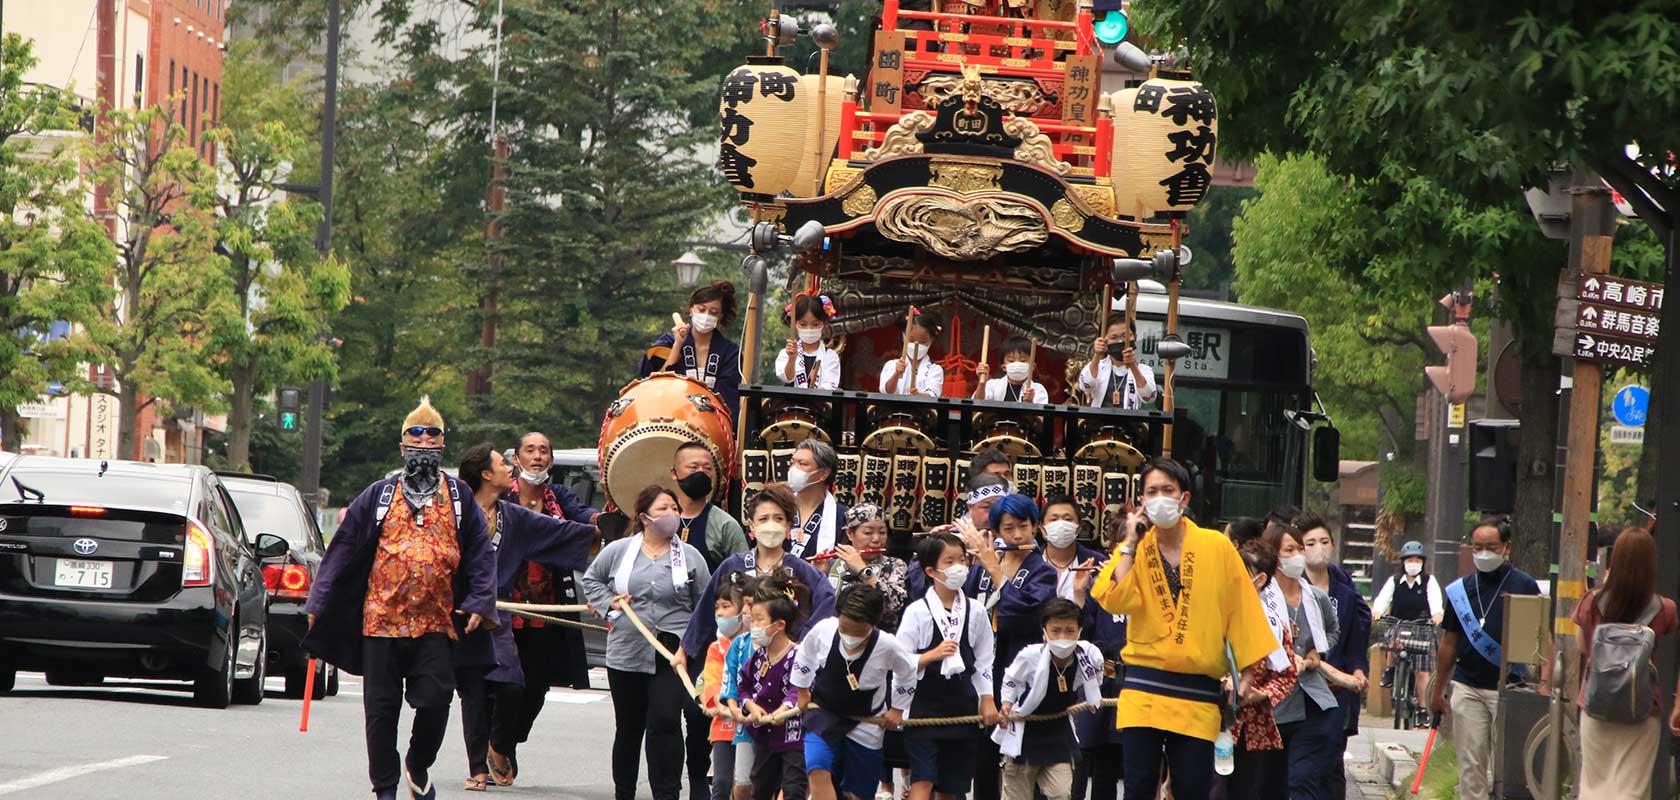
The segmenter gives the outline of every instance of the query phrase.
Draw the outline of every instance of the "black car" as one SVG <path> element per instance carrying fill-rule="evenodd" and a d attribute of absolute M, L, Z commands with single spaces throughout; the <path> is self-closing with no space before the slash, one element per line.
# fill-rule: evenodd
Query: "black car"
<path fill-rule="evenodd" d="M 267 630 L 267 672 L 284 676 L 286 697 L 303 698 L 309 661 L 300 643 L 308 628 L 305 605 L 326 548 L 314 515 L 296 488 L 270 476 L 225 472 L 217 472 L 250 532 L 273 534 L 287 541 L 288 553 L 265 560 L 261 570 L 270 599 Z M 338 670 L 318 661 L 313 696 L 317 700 L 337 693 Z"/>
<path fill-rule="evenodd" d="M 237 510 L 218 477 L 202 466 L 20 456 L 0 466 L 0 689 L 11 691 L 17 670 L 45 671 L 51 684 L 94 684 L 109 676 L 191 680 L 198 704 L 222 709 L 232 702 L 258 704 L 263 697 L 268 599 L 260 569 L 260 558 L 284 555 L 286 541 L 272 535 L 248 539 Z"/>

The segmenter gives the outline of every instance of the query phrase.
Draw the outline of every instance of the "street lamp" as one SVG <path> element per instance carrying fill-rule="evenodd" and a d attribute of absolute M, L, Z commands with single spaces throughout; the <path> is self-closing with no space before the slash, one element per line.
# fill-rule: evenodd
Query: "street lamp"
<path fill-rule="evenodd" d="M 691 288 L 698 284 L 700 274 L 705 266 L 705 263 L 694 251 L 690 250 L 671 262 L 677 273 L 677 278 L 679 285 L 685 288 Z"/>

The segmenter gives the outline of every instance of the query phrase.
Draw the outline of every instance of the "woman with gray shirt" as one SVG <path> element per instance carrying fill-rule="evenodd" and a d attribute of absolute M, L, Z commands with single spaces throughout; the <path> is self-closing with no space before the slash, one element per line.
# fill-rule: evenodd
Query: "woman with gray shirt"
<path fill-rule="evenodd" d="M 1331 800 L 1334 774 L 1344 768 L 1340 762 L 1340 739 L 1343 720 L 1339 705 L 1321 668 L 1321 659 L 1335 647 L 1340 633 L 1336 609 L 1331 598 L 1304 578 L 1306 565 L 1301 533 L 1286 525 L 1274 525 L 1262 539 L 1278 553 L 1278 570 L 1261 598 L 1269 613 L 1284 611 L 1298 634 L 1294 637 L 1295 655 L 1299 655 L 1299 680 L 1293 692 L 1273 709 L 1275 720 L 1282 737 L 1288 761 L 1289 799 L 1294 800 Z"/>
<path fill-rule="evenodd" d="M 607 636 L 606 661 L 616 726 L 611 759 L 616 800 L 635 800 L 639 773 L 640 750 L 645 733 L 650 788 L 655 800 L 680 800 L 684 758 L 681 724 L 684 704 L 690 701 L 673 665 L 660 656 L 634 625 L 619 619 L 626 604 L 655 634 L 667 651 L 680 652 L 679 642 L 711 576 L 699 550 L 674 537 L 680 527 L 680 507 L 673 491 L 657 485 L 644 489 L 636 499 L 628 537 L 604 546 L 584 575 L 583 584 L 589 605 L 600 615 L 614 621 Z"/>

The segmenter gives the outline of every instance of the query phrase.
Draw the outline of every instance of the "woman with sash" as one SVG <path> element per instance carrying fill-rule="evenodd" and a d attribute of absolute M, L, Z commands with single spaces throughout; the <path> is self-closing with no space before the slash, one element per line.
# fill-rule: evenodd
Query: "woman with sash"
<path fill-rule="evenodd" d="M 1190 478 L 1183 465 L 1159 457 L 1143 467 L 1143 513 L 1133 512 L 1124 524 L 1122 543 L 1094 582 L 1091 595 L 1105 611 L 1128 616 L 1127 643 L 1121 655 L 1126 667 L 1116 713 L 1123 744 L 1125 797 L 1154 797 L 1158 791 L 1164 754 L 1175 800 L 1207 800 L 1213 769 L 1213 744 L 1221 728 L 1222 692 L 1219 679 L 1231 673 L 1227 644 L 1238 668 L 1247 669 L 1279 648 L 1242 561 L 1231 541 L 1216 531 L 1201 528 L 1184 516 Z"/>
<path fill-rule="evenodd" d="M 1307 580 L 1307 564 L 1302 533 L 1290 525 L 1282 525 L 1261 539 L 1278 553 L 1278 568 L 1271 585 L 1276 587 L 1261 598 L 1269 614 L 1283 613 L 1300 636 L 1294 639 L 1294 653 L 1300 657 L 1300 673 L 1296 688 L 1273 711 L 1287 753 L 1290 797 L 1311 800 L 1327 800 L 1331 796 L 1333 772 L 1341 768 L 1341 709 L 1326 677 L 1329 667 L 1328 658 L 1341 634 L 1335 607 L 1329 596 Z"/>
<path fill-rule="evenodd" d="M 720 327 L 728 329 L 736 314 L 735 289 L 731 283 L 719 280 L 695 290 L 689 300 L 689 322 L 676 324 L 657 338 L 641 362 L 637 377 L 645 378 L 656 372 L 676 372 L 701 383 L 719 395 L 732 417 L 738 408 L 738 390 L 742 379 L 739 346 L 718 331 Z"/>

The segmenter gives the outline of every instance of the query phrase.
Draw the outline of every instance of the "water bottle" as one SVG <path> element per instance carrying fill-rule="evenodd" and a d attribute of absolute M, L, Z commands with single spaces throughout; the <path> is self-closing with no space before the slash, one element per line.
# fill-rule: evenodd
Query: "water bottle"
<path fill-rule="evenodd" d="M 1221 730 L 1214 744 L 1215 769 L 1218 775 L 1228 776 L 1234 773 L 1234 740 L 1228 730 Z"/>

